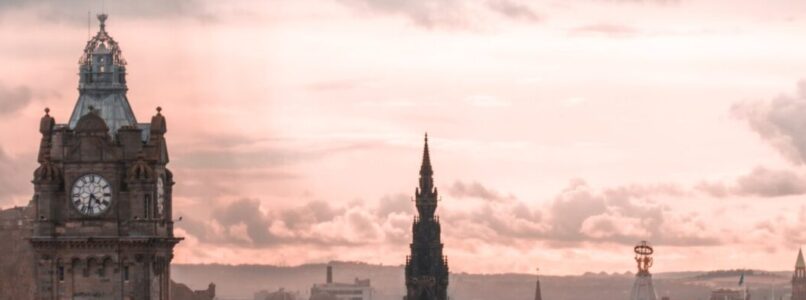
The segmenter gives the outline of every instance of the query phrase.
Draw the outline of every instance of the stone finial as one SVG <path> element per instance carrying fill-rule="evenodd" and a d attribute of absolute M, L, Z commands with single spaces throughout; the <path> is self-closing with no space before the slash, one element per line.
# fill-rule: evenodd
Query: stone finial
<path fill-rule="evenodd" d="M 45 108 L 45 115 L 41 118 L 40 123 L 40 133 L 45 134 L 50 134 L 55 126 L 55 122 L 54 118 L 49 115 L 50 108 Z"/>
<path fill-rule="evenodd" d="M 107 20 L 108 16 L 107 14 L 103 13 L 102 14 L 98 14 L 97 17 L 100 23 L 100 27 L 103 32 L 105 29 L 105 21 Z"/>
<path fill-rule="evenodd" d="M 165 117 L 161 114 L 162 109 L 159 105 L 156 109 L 157 110 L 157 114 L 152 117 L 151 124 L 151 132 L 155 134 L 163 134 L 167 132 L 167 129 Z"/>

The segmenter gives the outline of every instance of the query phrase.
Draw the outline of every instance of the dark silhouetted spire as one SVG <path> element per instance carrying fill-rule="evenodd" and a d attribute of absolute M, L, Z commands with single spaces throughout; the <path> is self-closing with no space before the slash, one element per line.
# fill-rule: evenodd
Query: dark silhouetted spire
<path fill-rule="evenodd" d="M 806 300 L 806 263 L 803 256 L 802 250 L 799 250 L 796 262 L 795 270 L 793 274 L 791 282 L 792 284 L 792 293 L 791 300 Z"/>
<path fill-rule="evenodd" d="M 424 143 L 424 147 L 422 161 L 420 172 L 421 177 L 422 176 L 432 176 L 433 172 L 430 159 L 430 155 L 428 145 L 428 136 L 426 132 L 425 134 Z"/>
<path fill-rule="evenodd" d="M 410 245 L 411 255 L 407 257 L 405 270 L 407 294 L 403 300 L 447 300 L 447 289 L 449 281 L 449 273 L 447 257 L 443 255 L 443 245 L 441 241 L 441 227 L 439 219 L 434 216 L 438 201 L 438 192 L 434 185 L 433 173 L 428 145 L 428 137 L 426 133 L 419 182 L 419 186 L 415 191 L 415 203 L 418 213 L 412 225 L 412 241 Z"/>

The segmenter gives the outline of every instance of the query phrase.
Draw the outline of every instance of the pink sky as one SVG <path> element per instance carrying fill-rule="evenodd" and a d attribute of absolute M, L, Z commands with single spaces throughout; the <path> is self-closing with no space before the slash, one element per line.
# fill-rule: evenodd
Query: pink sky
<path fill-rule="evenodd" d="M 400 265 L 407 255 L 423 132 L 429 131 L 436 183 L 443 197 L 440 208 L 445 248 L 452 272 L 532 272 L 537 265 L 546 274 L 576 274 L 587 271 L 633 271 L 631 246 L 645 238 L 657 246 L 655 272 L 727 268 L 791 269 L 798 247 L 806 241 L 806 80 L 806 1 L 613 1 L 429 0 L 238 1 L 231 5 L 209 0 L 145 1 L 135 3 L 107 1 L 108 31 L 120 44 L 128 64 L 129 99 L 140 122 L 148 121 L 158 104 L 169 122 L 168 139 L 175 178 L 175 217 L 182 216 L 176 234 L 187 238 L 177 247 L 175 262 L 295 264 L 333 260 L 353 260 Z M 0 2 L 0 143 L 0 208 L 26 204 L 32 193 L 31 180 L 39 138 L 37 123 L 45 106 L 60 124 L 67 120 L 77 97 L 77 62 L 87 38 L 86 12 L 100 10 L 99 2 L 41 0 Z"/>

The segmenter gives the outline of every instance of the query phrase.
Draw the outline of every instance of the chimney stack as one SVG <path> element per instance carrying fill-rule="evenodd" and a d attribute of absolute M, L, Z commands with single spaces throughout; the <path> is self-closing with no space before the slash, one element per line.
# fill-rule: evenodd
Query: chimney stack
<path fill-rule="evenodd" d="M 333 282 L 332 279 L 332 267 L 333 266 L 329 265 L 327 267 L 326 279 L 326 283 L 329 284 L 331 284 Z"/>

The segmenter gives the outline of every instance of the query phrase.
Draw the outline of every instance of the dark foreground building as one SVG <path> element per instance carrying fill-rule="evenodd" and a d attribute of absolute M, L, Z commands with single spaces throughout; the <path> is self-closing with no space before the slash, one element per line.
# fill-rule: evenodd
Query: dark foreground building
<path fill-rule="evenodd" d="M 41 120 L 39 130 L 42 136 L 38 157 L 39 166 L 34 173 L 33 220 L 31 242 L 34 252 L 35 299 L 110 299 L 163 300 L 170 299 L 170 263 L 173 256 L 173 248 L 181 239 L 174 237 L 171 200 L 173 181 L 172 174 L 167 168 L 166 121 L 158 108 L 150 123 L 138 123 L 126 97 L 126 64 L 118 44 L 105 30 L 106 14 L 98 15 L 101 30 L 87 43 L 79 63 L 79 96 L 73 112 L 67 124 L 57 124 L 47 109 Z"/>
<path fill-rule="evenodd" d="M 411 244 L 411 255 L 407 257 L 405 271 L 407 296 L 403 300 L 446 300 L 449 275 L 447 257 L 443 256 L 443 245 L 440 238 L 441 230 L 439 219 L 435 214 L 438 202 L 438 193 L 433 181 L 433 172 L 430 160 L 427 134 L 426 137 L 420 173 L 419 186 L 415 192 L 418 215 L 414 220 L 412 227 L 413 240 Z"/>

